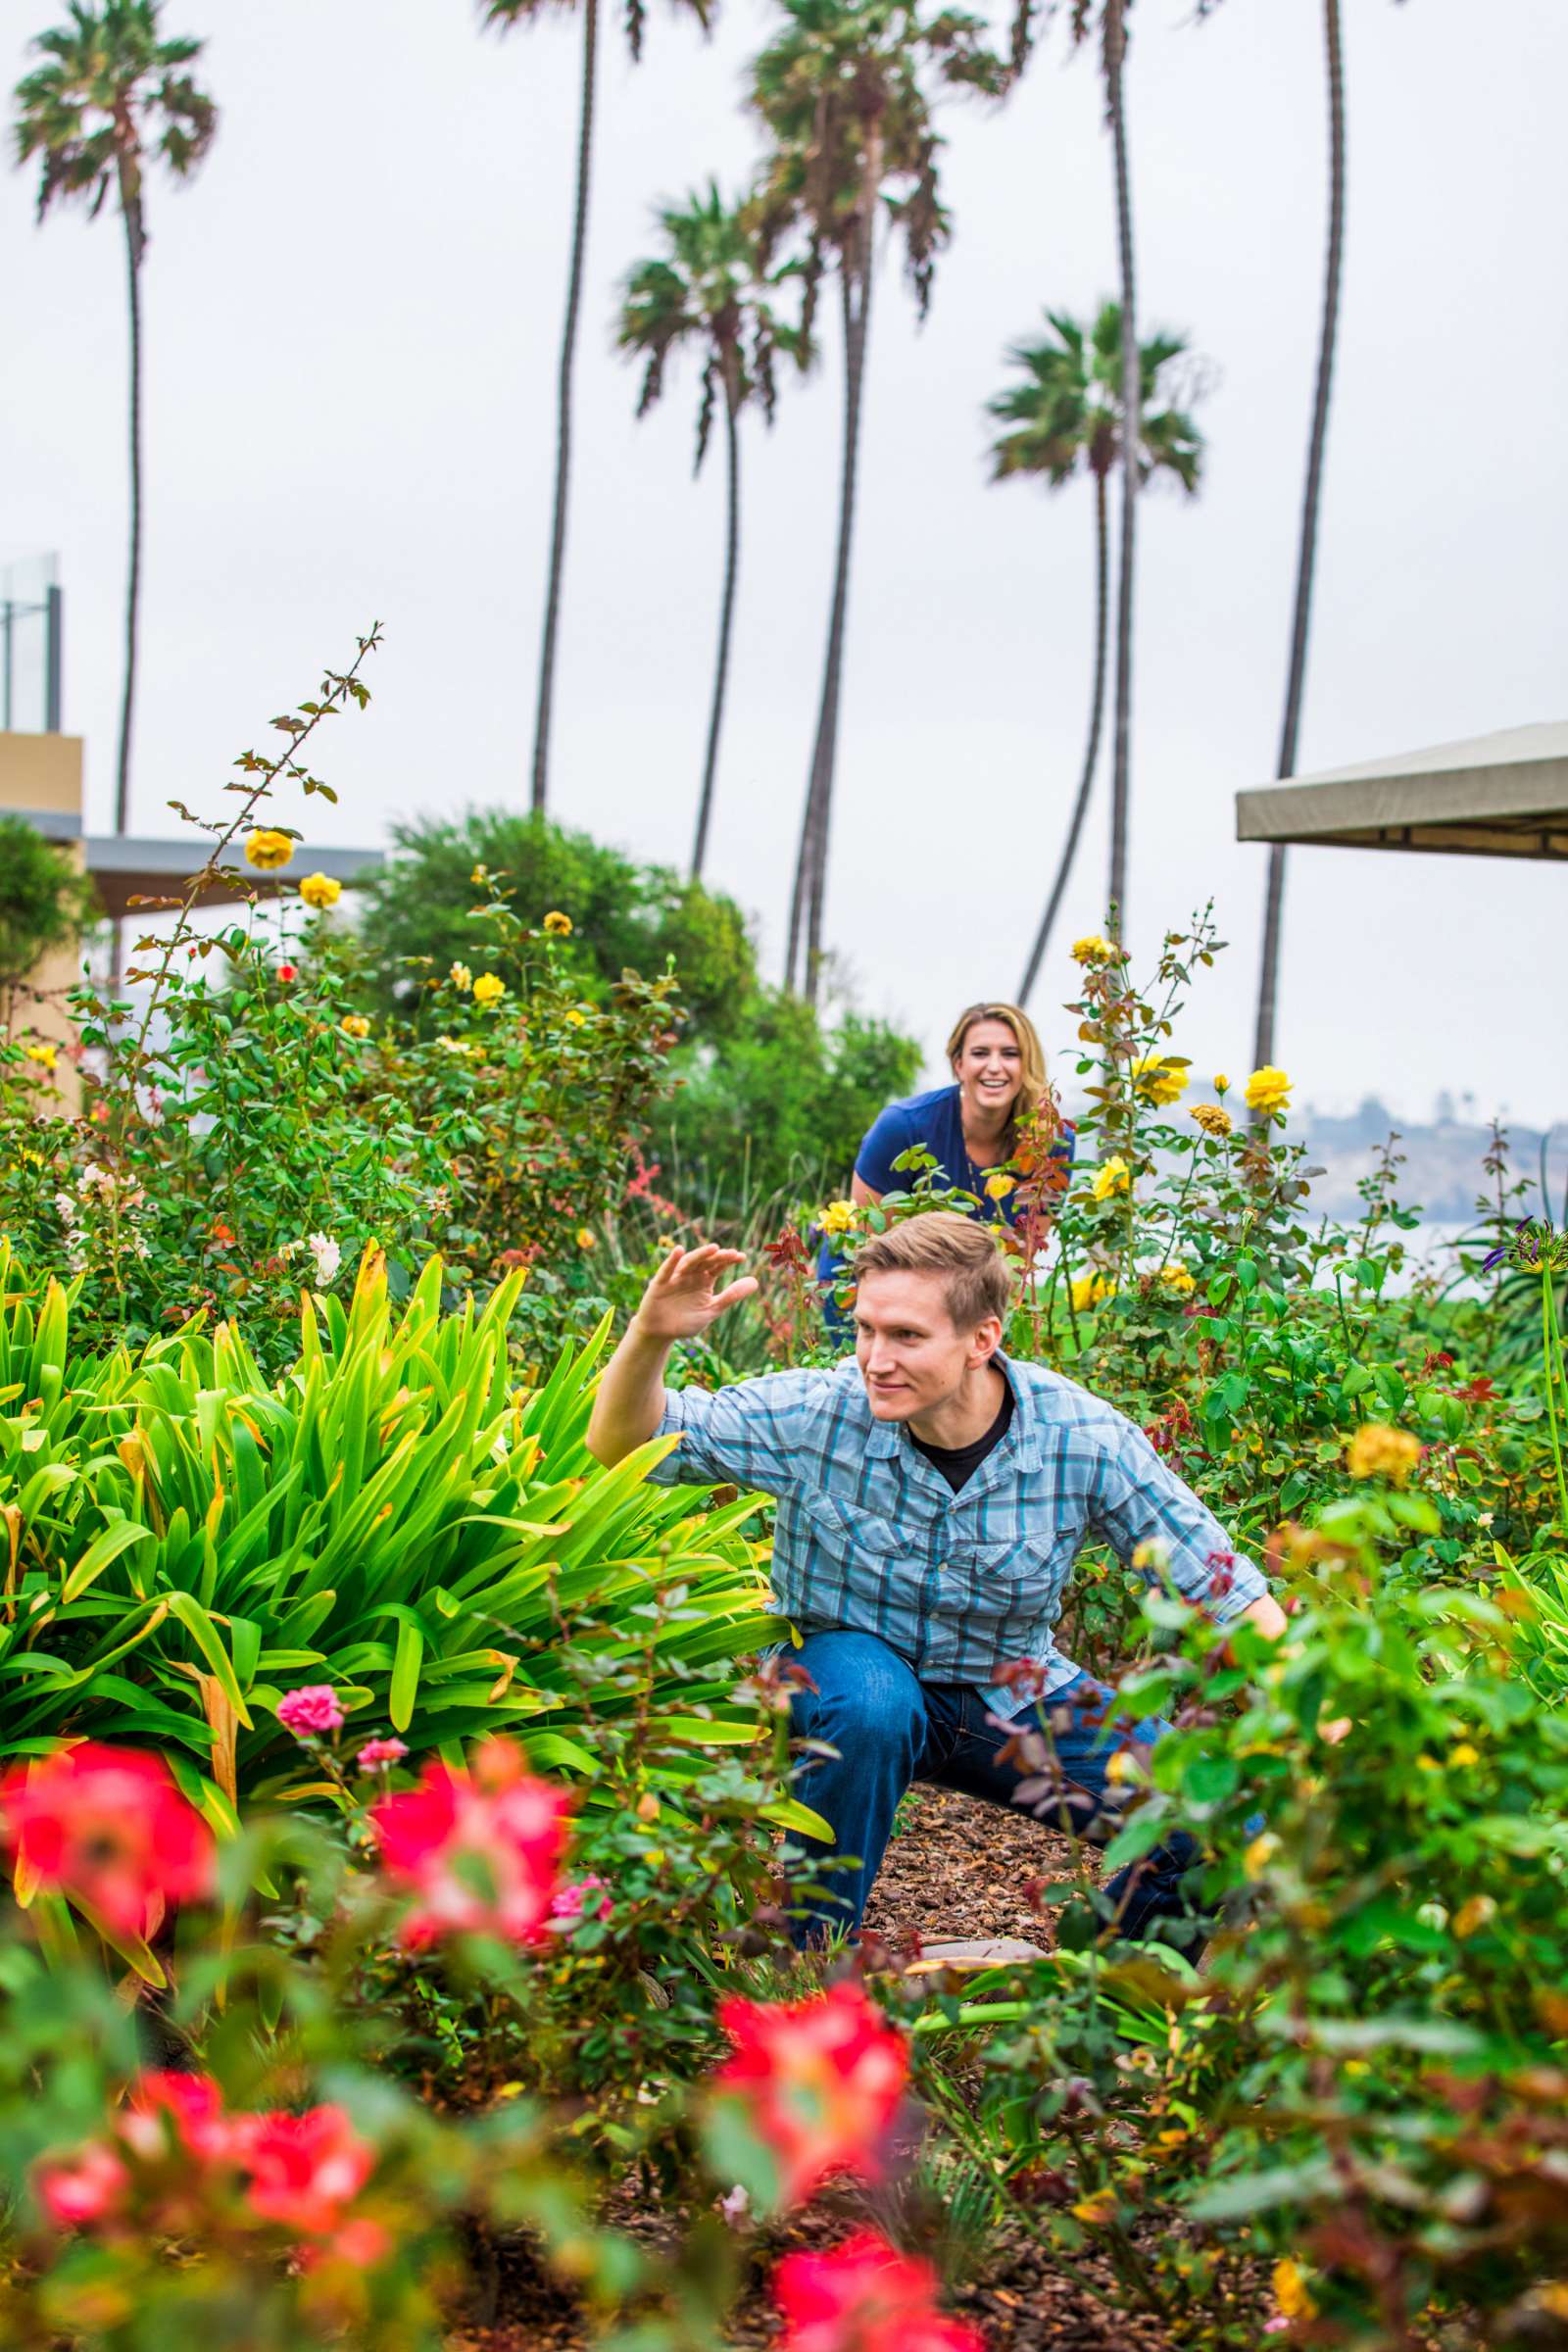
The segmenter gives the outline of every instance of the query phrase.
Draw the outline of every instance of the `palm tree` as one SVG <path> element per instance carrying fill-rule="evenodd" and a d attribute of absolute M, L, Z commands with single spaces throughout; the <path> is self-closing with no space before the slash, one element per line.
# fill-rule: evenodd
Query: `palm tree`
<path fill-rule="evenodd" d="M 148 241 L 144 182 L 149 160 L 162 160 L 176 180 L 187 178 L 203 160 L 217 131 L 217 108 L 185 72 L 204 49 L 199 39 L 160 39 L 158 0 L 71 0 L 68 22 L 37 36 L 32 45 L 46 60 L 17 85 L 17 162 L 42 159 L 36 210 L 40 222 L 57 200 L 81 199 L 95 219 L 114 188 L 125 232 L 129 311 L 129 541 L 124 667 L 118 759 L 115 829 L 126 831 L 136 664 L 142 524 L 140 273 Z"/>
<path fill-rule="evenodd" d="M 565 312 L 558 369 L 557 450 L 549 567 L 542 638 L 531 780 L 531 805 L 538 812 L 546 808 L 550 735 L 565 543 L 570 458 L 572 383 L 586 244 L 596 88 L 599 0 L 580 0 L 583 37 L 573 225 Z M 520 22 L 533 22 L 558 5 L 572 5 L 572 0 L 479 0 L 482 28 L 506 31 Z M 626 0 L 625 29 L 633 61 L 640 59 L 646 12 L 643 0 Z M 675 0 L 690 8 L 706 31 L 710 22 L 711 0 Z"/>
<path fill-rule="evenodd" d="M 1035 478 L 1056 491 L 1086 469 L 1094 483 L 1096 608 L 1095 653 L 1088 743 L 1057 869 L 1018 994 L 1018 1003 L 1028 1003 L 1066 887 L 1088 806 L 1102 728 L 1108 622 L 1108 483 L 1122 457 L 1125 403 L 1120 305 L 1104 302 L 1089 334 L 1066 313 L 1046 313 L 1053 337 L 1041 343 L 1014 345 L 1007 355 L 1022 376 L 988 404 L 988 414 L 1004 427 L 992 447 L 993 479 Z M 1138 481 L 1143 484 L 1158 473 L 1170 476 L 1191 496 L 1199 489 L 1204 447 L 1201 433 L 1177 396 L 1166 402 L 1172 371 L 1189 350 L 1185 337 L 1158 332 L 1142 345 L 1140 375 Z"/>
<path fill-rule="evenodd" d="M 1303 695 L 1321 487 L 1342 282 L 1346 177 L 1346 137 L 1340 0 L 1323 0 L 1330 140 L 1330 194 L 1328 240 L 1315 390 L 1303 498 L 1290 659 L 1278 772 L 1282 779 L 1296 774 L 1299 720 Z M 1268 862 L 1253 1066 L 1260 1069 L 1273 1061 L 1286 859 L 1285 846 L 1271 845 Z"/>
<path fill-rule="evenodd" d="M 764 272 L 755 231 L 744 208 L 726 208 L 713 181 L 705 195 L 693 193 L 683 208 L 662 208 L 657 215 L 666 252 L 636 265 L 626 277 L 616 343 L 646 360 L 637 416 L 645 416 L 662 396 L 668 355 L 684 344 L 695 345 L 703 358 L 694 474 L 700 472 L 709 444 L 715 406 L 722 395 L 727 464 L 725 554 L 716 662 L 691 868 L 692 879 L 700 879 L 707 851 L 725 695 L 738 570 L 740 492 L 738 418 L 747 403 L 757 401 L 771 425 L 776 400 L 775 356 L 781 352 L 804 368 L 808 350 L 802 331 L 776 318 L 770 297 L 784 271 Z"/>
<path fill-rule="evenodd" d="M 758 194 L 763 248 L 791 229 L 803 236 L 808 332 L 819 278 L 830 268 L 838 276 L 845 348 L 844 428 L 836 557 L 820 700 L 792 894 L 784 983 L 793 987 L 804 956 L 805 994 L 814 1003 L 818 986 L 877 212 L 887 202 L 922 318 L 928 308 L 935 259 L 951 232 L 937 184 L 941 139 L 933 125 L 932 99 L 942 87 L 1003 96 L 1010 79 L 1007 66 L 988 45 L 984 20 L 950 7 L 923 14 L 921 0 L 780 0 L 786 23 L 753 67 L 751 101 L 776 142 Z"/>

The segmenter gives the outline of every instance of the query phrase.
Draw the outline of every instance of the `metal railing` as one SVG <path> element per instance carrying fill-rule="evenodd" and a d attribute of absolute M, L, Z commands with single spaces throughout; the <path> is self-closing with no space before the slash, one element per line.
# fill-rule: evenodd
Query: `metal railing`
<path fill-rule="evenodd" d="M 63 592 L 56 578 L 54 558 L 34 558 L 0 567 L 0 731 L 60 733 L 62 726 L 63 648 Z"/>

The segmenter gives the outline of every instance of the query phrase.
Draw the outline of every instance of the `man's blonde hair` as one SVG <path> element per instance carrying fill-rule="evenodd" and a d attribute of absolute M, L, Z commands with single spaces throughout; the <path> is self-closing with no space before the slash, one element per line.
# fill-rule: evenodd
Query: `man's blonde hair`
<path fill-rule="evenodd" d="M 1005 1322 L 1013 1292 L 1013 1280 L 990 1228 L 954 1211 L 932 1209 L 901 1221 L 865 1242 L 856 1253 L 852 1270 L 857 1283 L 871 1273 L 902 1271 L 941 1274 L 948 1310 L 956 1331 L 972 1330 L 992 1315 Z"/>

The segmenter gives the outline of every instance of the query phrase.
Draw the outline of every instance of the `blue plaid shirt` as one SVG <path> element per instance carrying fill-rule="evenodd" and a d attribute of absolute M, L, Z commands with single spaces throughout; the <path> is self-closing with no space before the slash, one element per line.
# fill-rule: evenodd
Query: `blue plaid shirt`
<path fill-rule="evenodd" d="M 778 1497 L 772 1577 L 776 1606 L 804 1633 L 844 1627 L 869 1632 L 885 1642 L 925 1681 L 988 1689 L 1004 1666 L 1027 1658 L 1037 1665 L 1044 1696 L 1066 1687 L 1080 1670 L 1057 1649 L 1053 1632 L 1076 1555 L 1087 1541 L 1105 1541 L 1125 1563 L 1146 1540 L 1164 1546 L 1175 1588 L 1227 1623 L 1268 1590 L 1253 1562 L 1232 1554 L 1223 1529 L 1126 1416 L 1044 1365 L 997 1356 L 1013 1392 L 1015 1410 L 1004 1437 L 956 1494 L 897 1424 L 873 1417 L 857 1363 L 767 1375 L 719 1390 L 667 1392 L 659 1435 L 678 1435 L 681 1444 L 650 1474 L 657 1480 L 760 1489 Z M 999 1712 L 1016 1713 L 1033 1694 L 991 1689 Z"/>

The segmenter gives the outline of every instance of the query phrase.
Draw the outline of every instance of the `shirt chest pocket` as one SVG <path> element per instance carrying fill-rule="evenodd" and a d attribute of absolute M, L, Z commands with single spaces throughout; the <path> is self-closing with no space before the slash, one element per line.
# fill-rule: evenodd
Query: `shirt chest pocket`
<path fill-rule="evenodd" d="M 796 1497 L 803 1530 L 838 1584 L 852 1593 L 868 1596 L 885 1592 L 890 1580 L 910 1581 L 917 1575 L 925 1547 L 920 1538 L 902 1533 L 886 1518 L 826 1494 L 814 1493 Z"/>
<path fill-rule="evenodd" d="M 969 1622 L 1031 1621 L 1055 1612 L 1050 1607 L 1058 1595 L 1062 1579 L 1054 1562 L 1054 1544 L 1022 1535 L 1004 1541 L 954 1542 L 944 1561 L 941 1587 L 944 1605 Z"/>

